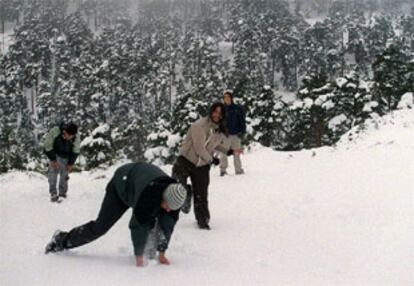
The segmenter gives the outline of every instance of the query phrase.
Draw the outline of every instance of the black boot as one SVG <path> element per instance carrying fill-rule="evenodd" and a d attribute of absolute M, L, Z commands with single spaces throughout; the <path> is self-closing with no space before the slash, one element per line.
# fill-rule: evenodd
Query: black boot
<path fill-rule="evenodd" d="M 211 229 L 208 223 L 206 222 L 198 222 L 198 227 L 201 229 L 207 230 L 211 230 Z"/>
<path fill-rule="evenodd" d="M 67 235 L 67 232 L 62 232 L 64 231 L 57 230 L 53 235 L 51 240 L 47 245 L 45 249 L 45 254 L 47 254 L 50 252 L 54 253 L 62 251 L 66 249 L 65 246 L 65 239 Z"/>

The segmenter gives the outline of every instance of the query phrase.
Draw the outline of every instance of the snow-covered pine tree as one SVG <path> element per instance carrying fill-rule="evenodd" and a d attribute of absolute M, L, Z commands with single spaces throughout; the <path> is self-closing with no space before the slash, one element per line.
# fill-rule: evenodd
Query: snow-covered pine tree
<path fill-rule="evenodd" d="M 331 99 L 333 106 L 329 109 L 327 113 L 329 120 L 327 125 L 330 135 L 330 140 L 329 145 L 336 143 L 345 132 L 349 131 L 354 126 L 361 124 L 368 118 L 377 113 L 379 105 L 373 98 L 373 96 L 370 91 L 369 83 L 366 82 L 360 79 L 360 75 L 354 71 L 342 77 L 335 79 L 335 89 L 333 92 L 334 96 Z"/>
<path fill-rule="evenodd" d="M 179 136 L 171 133 L 170 120 L 168 115 L 163 115 L 159 120 L 152 124 L 147 137 L 147 142 L 148 146 L 145 152 L 144 156 L 146 160 L 153 163 L 157 165 L 162 165 L 172 163 L 176 157 L 174 150 L 179 143 Z"/>
<path fill-rule="evenodd" d="M 333 103 L 331 99 L 334 96 L 332 92 L 334 88 L 331 83 L 327 80 L 327 76 L 322 74 L 313 74 L 304 78 L 302 87 L 298 93 L 298 99 L 290 107 L 290 118 L 294 119 L 289 121 L 292 125 L 289 128 L 288 139 L 289 147 L 292 149 L 298 149 L 315 147 L 319 147 L 325 144 L 330 143 L 328 131 L 326 127 L 329 120 L 328 115 L 328 111 L 333 107 Z"/>
<path fill-rule="evenodd" d="M 246 117 L 246 121 L 248 134 L 249 137 L 263 145 L 268 147 L 273 146 L 275 142 L 276 124 L 276 117 L 275 106 L 277 101 L 274 92 L 270 86 L 264 86 L 262 92 L 255 97 L 250 97 L 246 103 L 249 107 L 249 111 Z"/>
<path fill-rule="evenodd" d="M 82 140 L 81 145 L 81 154 L 84 160 L 81 160 L 81 164 L 84 164 L 86 170 L 89 170 L 98 167 L 108 166 L 112 164 L 114 160 L 116 154 L 112 144 L 111 129 L 108 124 L 104 123 L 99 125 Z"/>
<path fill-rule="evenodd" d="M 414 51 L 414 5 L 411 10 L 411 14 L 402 16 L 401 22 L 400 24 L 402 31 L 402 39 L 405 45 L 411 49 L 411 51 Z"/>
<path fill-rule="evenodd" d="M 63 31 L 66 39 L 66 44 L 69 48 L 70 63 L 66 70 L 70 69 L 70 83 L 63 79 L 60 83 L 66 86 L 63 100 L 69 100 L 72 109 L 72 103 L 76 103 L 76 110 L 75 114 L 68 114 L 74 122 L 82 122 L 82 129 L 87 130 L 96 126 L 99 119 L 94 117 L 97 114 L 90 114 L 91 96 L 99 92 L 99 88 L 98 79 L 96 75 L 96 58 L 93 47 L 93 36 L 86 23 L 82 18 L 79 12 L 75 12 L 66 17 Z M 62 65 L 66 61 L 62 59 Z"/>
<path fill-rule="evenodd" d="M 182 138 L 184 137 L 192 123 L 203 116 L 208 114 L 209 102 L 201 99 L 201 97 L 196 94 L 189 93 L 179 94 L 174 104 L 171 119 L 171 131 Z"/>
<path fill-rule="evenodd" d="M 393 28 L 391 19 L 387 16 L 383 15 L 379 15 L 369 20 L 368 29 L 366 29 L 366 34 L 364 37 L 369 57 L 371 63 L 375 60 L 377 56 L 383 53 L 387 46 L 387 43 L 396 35 Z"/>
<path fill-rule="evenodd" d="M 148 120 L 145 120 L 138 115 L 137 115 L 135 119 L 125 128 L 119 128 L 118 126 L 112 134 L 113 144 L 116 150 L 121 153 L 121 157 L 125 157 L 135 162 L 145 160 L 144 154 L 148 145 L 147 138 L 149 131 L 149 125 Z M 117 134 L 119 136 L 113 136 Z"/>
<path fill-rule="evenodd" d="M 394 43 L 387 48 L 383 53 L 377 56 L 372 68 L 373 69 L 375 85 L 373 90 L 375 97 L 379 104 L 382 112 L 388 112 L 396 108 L 403 94 L 408 91 L 407 86 L 412 84 L 407 82 L 409 75 L 408 68 L 408 64 L 410 60 L 409 56 L 403 52 L 401 45 Z"/>
<path fill-rule="evenodd" d="M 322 22 L 324 23 L 317 22 L 314 26 L 309 28 L 305 31 L 303 43 L 304 47 L 303 51 L 304 61 L 303 65 L 301 68 L 301 74 L 328 74 L 328 56 L 327 58 L 328 51 L 330 51 L 334 44 L 327 22 Z"/>

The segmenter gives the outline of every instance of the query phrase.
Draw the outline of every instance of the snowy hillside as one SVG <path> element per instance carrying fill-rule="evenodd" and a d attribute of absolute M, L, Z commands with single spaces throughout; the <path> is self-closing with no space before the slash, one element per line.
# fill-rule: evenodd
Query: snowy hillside
<path fill-rule="evenodd" d="M 65 230 L 95 218 L 103 196 L 104 188 L 115 168 L 101 172 L 75 174 L 71 175 L 69 198 L 60 205 L 49 203 L 47 179 L 39 174 L 14 172 L 0 176 L 0 229 L 2 236 L 0 243 L 1 262 L 0 267 L 0 285 L 106 285 L 376 285 L 414 285 L 414 111 L 402 110 L 383 118 L 376 124 L 369 125 L 364 132 L 349 134 L 334 148 L 324 148 L 291 153 L 277 152 L 257 146 L 243 157 L 246 175 L 236 177 L 231 169 L 229 177 L 219 178 L 217 168 L 212 170 L 210 191 L 211 231 L 202 231 L 196 228 L 192 214 L 181 215 L 168 252 L 172 266 L 161 266 L 151 260 L 145 269 L 135 268 L 128 226 L 130 211 L 104 237 L 89 245 L 57 255 L 43 255 L 44 247 L 54 230 L 58 228 Z"/>

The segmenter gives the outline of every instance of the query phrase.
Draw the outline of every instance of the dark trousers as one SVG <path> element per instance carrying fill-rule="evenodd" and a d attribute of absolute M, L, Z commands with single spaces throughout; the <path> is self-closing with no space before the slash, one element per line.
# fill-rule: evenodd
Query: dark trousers
<path fill-rule="evenodd" d="M 106 188 L 106 193 L 101 206 L 97 219 L 80 226 L 73 228 L 66 236 L 63 242 L 63 246 L 68 249 L 80 246 L 89 243 L 103 235 L 119 220 L 129 207 L 121 201 L 111 179 Z"/>
<path fill-rule="evenodd" d="M 197 167 L 191 162 L 182 156 L 179 156 L 176 162 L 173 167 L 172 172 L 172 176 L 185 186 L 187 185 L 187 179 L 190 178 L 192 187 L 187 189 L 188 193 L 188 197 L 187 198 L 191 200 L 191 195 L 194 199 L 194 211 L 196 219 L 199 224 L 208 224 L 210 219 L 210 214 L 208 206 L 208 189 L 210 178 L 209 176 L 210 166 L 208 165 L 201 167 Z"/>

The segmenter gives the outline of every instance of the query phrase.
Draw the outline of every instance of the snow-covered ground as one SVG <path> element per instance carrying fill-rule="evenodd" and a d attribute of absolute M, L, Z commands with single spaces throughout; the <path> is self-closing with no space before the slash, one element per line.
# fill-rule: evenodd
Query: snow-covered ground
<path fill-rule="evenodd" d="M 152 261 L 143 269 L 135 268 L 128 226 L 130 211 L 103 237 L 91 244 L 56 255 L 44 255 L 44 247 L 56 228 L 66 230 L 95 218 L 104 193 L 104 188 L 115 168 L 104 171 L 71 175 L 69 198 L 61 204 L 49 203 L 47 179 L 43 176 L 33 173 L 13 172 L 0 176 L 0 260 L 0 285 L 109 285 L 333 285 L 414 285 L 414 110 L 403 110 L 382 118 L 381 123 L 368 125 L 366 131 L 347 135 L 336 148 L 324 148 L 291 153 L 277 152 L 261 147 L 254 148 L 242 158 L 247 174 L 236 177 L 231 169 L 229 177 L 218 177 L 218 169 L 212 169 L 210 190 L 211 232 L 196 229 L 193 214 L 181 215 L 168 252 L 172 265 L 164 267 Z"/>

